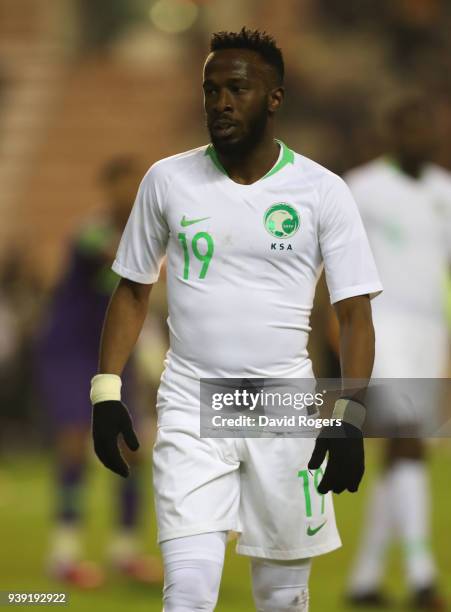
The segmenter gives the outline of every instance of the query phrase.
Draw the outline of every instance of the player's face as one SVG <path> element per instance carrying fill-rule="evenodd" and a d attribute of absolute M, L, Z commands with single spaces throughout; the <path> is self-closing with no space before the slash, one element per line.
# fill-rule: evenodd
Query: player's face
<path fill-rule="evenodd" d="M 257 53 L 249 50 L 228 49 L 211 53 L 207 59 L 204 69 L 203 89 L 207 126 L 213 144 L 218 151 L 227 154 L 243 154 L 251 149 L 263 138 L 271 111 L 270 95 L 274 77 L 271 69 Z"/>
<path fill-rule="evenodd" d="M 391 127 L 393 141 L 395 152 L 402 158 L 419 162 L 423 162 L 429 159 L 433 151 L 436 138 L 434 123 L 434 119 L 431 112 L 419 105 L 414 105 L 410 106 L 406 106 L 404 110 L 400 110 L 393 119 Z"/>
<path fill-rule="evenodd" d="M 135 198 L 139 183 L 140 178 L 143 174 L 142 169 L 137 163 L 135 167 L 130 167 L 127 171 L 122 173 L 109 183 L 106 187 L 107 192 L 112 208 L 113 215 L 117 223 L 120 227 L 124 227 L 129 215 Z"/>

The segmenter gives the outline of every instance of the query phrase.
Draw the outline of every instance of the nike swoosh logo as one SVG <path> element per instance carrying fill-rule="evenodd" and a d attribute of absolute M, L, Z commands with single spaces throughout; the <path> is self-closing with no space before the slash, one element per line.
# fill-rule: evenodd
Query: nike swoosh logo
<path fill-rule="evenodd" d="M 210 219 L 210 217 L 206 217 L 197 219 L 194 219 L 190 220 L 186 219 L 185 215 L 184 215 L 181 221 L 182 228 L 183 227 L 187 227 L 191 225 L 205 220 Z"/>
<path fill-rule="evenodd" d="M 308 526 L 307 530 L 307 534 L 308 536 L 312 536 L 314 535 L 326 524 L 327 520 L 322 523 L 322 524 L 315 528 L 313 528 L 310 526 Z"/>

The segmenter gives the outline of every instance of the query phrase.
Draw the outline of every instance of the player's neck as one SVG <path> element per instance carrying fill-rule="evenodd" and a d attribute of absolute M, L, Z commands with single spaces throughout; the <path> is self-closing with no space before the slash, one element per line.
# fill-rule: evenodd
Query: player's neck
<path fill-rule="evenodd" d="M 274 139 L 273 134 L 267 134 L 253 149 L 242 156 L 226 156 L 218 152 L 218 158 L 226 171 L 230 179 L 240 184 L 251 184 L 257 181 L 268 173 L 277 161 L 280 151 L 280 146 Z"/>
<path fill-rule="evenodd" d="M 423 171 L 424 166 L 423 162 L 418 160 L 410 159 L 399 157 L 395 157 L 395 161 L 401 172 L 414 179 L 419 179 Z"/>

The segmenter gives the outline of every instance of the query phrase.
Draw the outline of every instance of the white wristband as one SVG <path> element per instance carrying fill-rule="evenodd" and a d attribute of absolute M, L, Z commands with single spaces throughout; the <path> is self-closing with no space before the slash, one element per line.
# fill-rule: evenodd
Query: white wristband
<path fill-rule="evenodd" d="M 92 378 L 91 383 L 90 399 L 92 404 L 104 401 L 121 401 L 121 390 L 122 382 L 120 376 L 113 374 L 98 374 Z"/>
<path fill-rule="evenodd" d="M 356 427 L 361 430 L 366 416 L 366 410 L 364 406 L 358 402 L 349 399 L 341 398 L 335 402 L 332 418 L 337 418 Z"/>

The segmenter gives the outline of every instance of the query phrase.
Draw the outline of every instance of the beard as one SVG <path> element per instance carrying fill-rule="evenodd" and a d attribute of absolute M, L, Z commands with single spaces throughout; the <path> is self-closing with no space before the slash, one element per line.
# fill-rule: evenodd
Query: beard
<path fill-rule="evenodd" d="M 209 125 L 207 125 L 211 140 L 213 145 L 217 151 L 225 156 L 238 157 L 244 157 L 260 143 L 265 134 L 268 121 L 268 116 L 266 100 L 263 100 L 260 107 L 248 123 L 246 131 L 236 139 L 230 139 L 230 140 L 218 138 L 212 131 Z"/>

